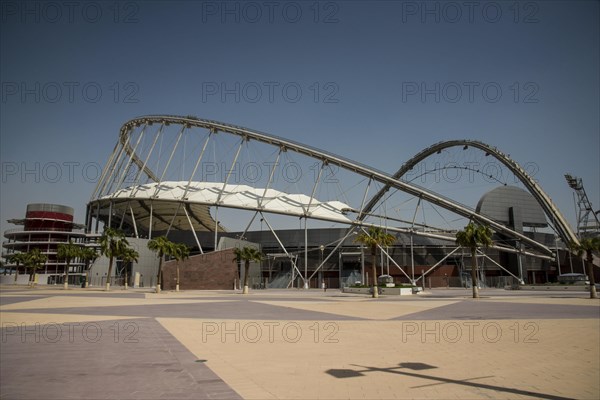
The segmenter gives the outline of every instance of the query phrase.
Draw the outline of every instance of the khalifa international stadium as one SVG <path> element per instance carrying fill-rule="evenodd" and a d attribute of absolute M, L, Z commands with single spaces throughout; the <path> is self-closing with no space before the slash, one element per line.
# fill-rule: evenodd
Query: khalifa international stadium
<path fill-rule="evenodd" d="M 99 235 L 108 227 L 121 229 L 141 255 L 137 263 L 126 265 L 117 263 L 113 276 L 107 277 L 107 260 L 101 256 L 91 266 L 75 261 L 70 267 L 70 282 L 76 284 L 88 273 L 91 285 L 102 285 L 109 279 L 118 286 L 127 277 L 131 286 L 150 287 L 156 284 L 157 258 L 146 247 L 147 240 L 160 236 L 189 245 L 192 257 L 183 263 L 183 287 L 232 289 L 239 286 L 239 272 L 225 273 L 231 248 L 247 244 L 260 248 L 265 260 L 251 267 L 249 279 L 254 288 L 319 288 L 323 283 L 332 288 L 369 283 L 370 252 L 355 239 L 370 227 L 380 227 L 397 238 L 392 245 L 381 249 L 377 273 L 399 283 L 437 287 L 469 287 L 471 254 L 455 244 L 455 233 L 471 221 L 489 226 L 494 233 L 492 246 L 480 250 L 476 257 L 481 284 L 490 287 L 555 282 L 560 274 L 585 273 L 582 260 L 568 252 L 568 244 L 599 233 L 598 213 L 592 210 L 580 180 L 568 174 L 564 190 L 575 190 L 580 208 L 577 228 L 572 228 L 534 177 L 535 169 L 530 165 L 520 165 L 499 149 L 476 140 L 452 140 L 433 144 L 406 160 L 398 160 L 398 171 L 385 172 L 315 147 L 254 130 L 192 116 L 151 115 L 135 118 L 122 125 L 116 142 L 87 205 L 85 221 L 74 222 L 69 206 L 30 204 L 26 218 L 9 221 L 24 227 L 5 231 L 4 256 L 38 247 L 49 257 L 39 275 L 38 284 L 60 284 L 66 265 L 56 258 L 56 244 L 71 239 L 83 246 L 96 246 Z M 172 280 L 163 280 L 167 290 Z"/>

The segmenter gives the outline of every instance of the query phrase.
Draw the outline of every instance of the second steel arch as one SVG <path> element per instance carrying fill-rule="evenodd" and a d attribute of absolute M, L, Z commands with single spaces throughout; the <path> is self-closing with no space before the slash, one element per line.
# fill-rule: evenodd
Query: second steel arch
<path fill-rule="evenodd" d="M 511 170 L 520 181 L 525 185 L 528 190 L 535 198 L 541 206 L 546 214 L 555 222 L 555 227 L 563 240 L 567 243 L 573 242 L 578 244 L 578 239 L 568 223 L 549 197 L 535 181 L 519 164 L 497 149 L 482 142 L 471 140 L 452 140 L 437 143 L 422 150 L 401 166 L 401 167 L 391 178 L 399 180 L 420 162 L 429 156 L 441 150 L 452 147 L 467 146 L 471 146 L 479 149 L 491 155 Z M 377 203 L 393 185 L 386 184 L 381 190 L 372 197 L 365 207 L 364 212 L 369 213 Z"/>

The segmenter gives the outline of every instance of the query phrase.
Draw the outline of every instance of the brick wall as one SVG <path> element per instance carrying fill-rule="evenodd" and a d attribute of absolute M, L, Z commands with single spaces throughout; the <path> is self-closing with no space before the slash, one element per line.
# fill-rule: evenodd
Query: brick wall
<path fill-rule="evenodd" d="M 444 264 L 437 267 L 426 275 L 427 283 L 431 281 L 432 287 L 443 287 L 447 286 L 449 278 L 455 277 L 459 277 L 459 271 L 457 266 Z M 390 263 L 389 273 L 394 278 L 394 282 L 397 283 L 407 284 L 411 281 L 395 266 Z M 428 271 L 431 267 L 431 265 L 414 265 L 414 274 L 415 280 L 421 276 L 422 271 Z M 369 262 L 365 262 L 365 273 L 368 273 L 369 282 L 371 282 L 372 274 L 371 264 Z M 411 275 L 411 265 L 401 267 L 409 277 Z M 381 275 L 381 266 L 378 262 L 377 269 L 377 275 Z M 384 273 L 386 273 L 386 269 L 384 266 Z"/>
<path fill-rule="evenodd" d="M 180 290 L 196 290 L 233 289 L 234 282 L 238 278 L 238 269 L 233 249 L 228 249 L 194 256 L 179 263 L 180 275 Z M 174 260 L 164 263 L 163 268 L 163 290 L 174 290 L 176 283 L 176 264 Z"/>

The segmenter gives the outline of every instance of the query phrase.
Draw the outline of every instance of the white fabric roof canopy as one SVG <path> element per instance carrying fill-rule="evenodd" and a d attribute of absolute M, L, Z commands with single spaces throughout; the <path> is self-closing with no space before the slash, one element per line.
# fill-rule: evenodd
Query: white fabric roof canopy
<path fill-rule="evenodd" d="M 160 183 L 152 183 L 125 188 L 99 199 L 103 209 L 109 201 L 113 201 L 113 210 L 119 210 L 130 219 L 129 213 L 133 212 L 137 225 L 147 229 L 150 215 L 149 205 L 152 201 L 153 230 L 166 230 L 172 221 L 176 229 L 189 230 L 189 223 L 183 209 L 185 206 L 196 231 L 214 231 L 215 222 L 210 214 L 209 206 L 215 206 L 268 212 L 300 217 L 305 216 L 311 218 L 336 222 L 351 223 L 350 219 L 343 214 L 342 210 L 350 207 L 346 204 L 338 201 L 321 202 L 304 194 L 289 194 L 274 189 L 256 188 L 245 185 L 225 185 L 221 182 L 191 182 L 188 187 L 188 181 L 168 181 Z"/>

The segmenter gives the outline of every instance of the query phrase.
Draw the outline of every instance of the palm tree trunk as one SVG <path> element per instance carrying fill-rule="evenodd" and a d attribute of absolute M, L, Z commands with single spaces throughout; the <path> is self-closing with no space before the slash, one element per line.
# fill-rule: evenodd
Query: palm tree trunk
<path fill-rule="evenodd" d="M 159 262 L 159 266 L 158 270 L 157 279 L 156 293 L 160 293 L 161 291 L 161 276 L 162 268 L 163 256 L 161 256 Z"/>
<path fill-rule="evenodd" d="M 109 259 L 109 267 L 107 276 L 106 287 L 106 291 L 109 291 L 110 289 L 110 279 L 112 271 L 113 263 L 113 259 L 112 255 Z"/>
<path fill-rule="evenodd" d="M 595 280 L 593 266 L 593 256 L 591 252 L 588 252 L 587 259 L 587 272 L 590 284 L 590 299 L 597 299 L 598 297 L 595 285 Z"/>
<path fill-rule="evenodd" d="M 372 296 L 373 298 L 377 298 L 379 297 L 378 290 L 376 270 L 376 259 L 377 261 L 376 249 L 372 254 L 372 274 L 373 282 L 372 287 L 373 285 L 373 291 Z"/>
<path fill-rule="evenodd" d="M 180 274 L 179 273 L 179 261 L 177 261 L 176 268 L 176 292 L 179 292 Z"/>
<path fill-rule="evenodd" d="M 124 285 L 126 291 L 128 288 L 128 272 L 126 267 L 125 272 L 125 278 Z"/>
<path fill-rule="evenodd" d="M 472 286 L 473 298 L 479 298 L 479 294 L 477 284 L 477 267 L 476 252 L 476 248 L 472 248 L 471 250 L 472 262 L 471 270 Z"/>
<path fill-rule="evenodd" d="M 63 289 L 66 290 L 68 289 L 68 280 L 69 274 L 68 276 L 69 268 L 69 264 L 68 259 L 65 268 L 65 280 L 63 284 Z"/>
<path fill-rule="evenodd" d="M 249 264 L 250 264 L 248 260 L 246 260 L 245 263 L 245 271 L 243 287 L 243 294 L 248 294 L 248 282 Z"/>
<path fill-rule="evenodd" d="M 17 284 L 18 274 L 19 263 L 16 263 L 15 273 L 14 284 Z"/>

